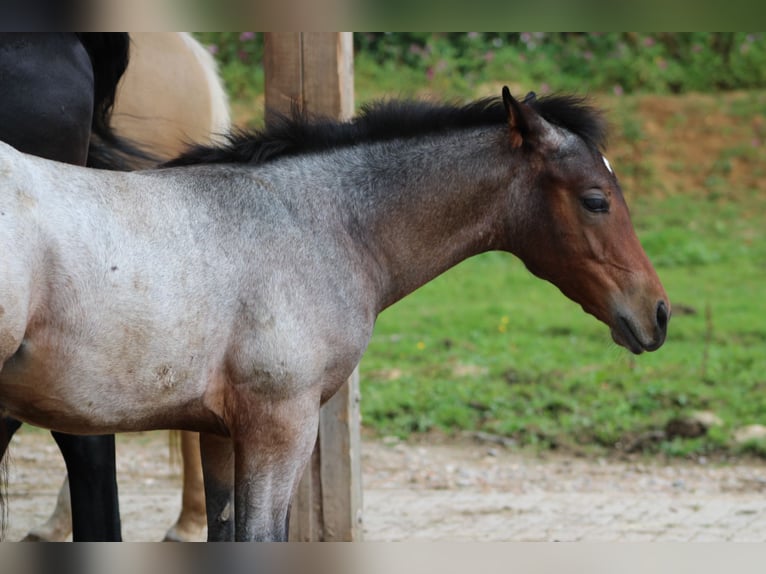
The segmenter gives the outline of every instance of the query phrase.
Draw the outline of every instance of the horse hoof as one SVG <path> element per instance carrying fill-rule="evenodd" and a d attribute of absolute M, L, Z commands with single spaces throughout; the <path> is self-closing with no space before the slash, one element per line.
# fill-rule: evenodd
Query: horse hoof
<path fill-rule="evenodd" d="M 22 542 L 49 542 L 51 541 L 37 534 L 29 532 L 24 538 L 19 541 Z"/>
<path fill-rule="evenodd" d="M 176 531 L 171 529 L 166 534 L 162 541 L 163 542 L 178 542 L 180 543 L 185 542 L 189 541 L 183 536 Z"/>

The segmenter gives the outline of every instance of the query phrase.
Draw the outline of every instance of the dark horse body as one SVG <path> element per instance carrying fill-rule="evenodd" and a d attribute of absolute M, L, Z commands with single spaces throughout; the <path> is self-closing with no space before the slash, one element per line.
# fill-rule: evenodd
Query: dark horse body
<path fill-rule="evenodd" d="M 109 114 L 118 82 L 128 65 L 128 34 L 18 33 L 1 33 L 0 38 L 0 81 L 5 87 L 0 98 L 0 139 L 27 153 L 71 164 L 101 167 L 124 167 L 122 153 L 132 154 L 136 150 L 128 145 L 122 145 L 109 128 Z M 67 467 L 73 511 L 72 516 L 73 540 L 78 541 L 120 541 L 121 535 L 116 476 L 114 435 L 78 436 L 53 431 L 53 435 L 62 453 Z M 0 459 L 4 453 L 12 436 L 22 423 L 10 417 L 2 417 L 0 424 Z"/>
<path fill-rule="evenodd" d="M 300 116 L 277 124 L 264 133 L 234 139 L 229 146 L 200 148 L 163 169 L 129 173 L 88 170 L 27 156 L 0 144 L 0 255 L 6 265 L 0 266 L 0 403 L 13 415 L 40 426 L 78 434 L 176 428 L 200 431 L 210 540 L 285 540 L 289 504 L 316 440 L 320 407 L 350 375 L 365 351 L 378 313 L 464 259 L 491 249 L 516 254 L 534 274 L 548 281 L 610 328 L 613 340 L 636 354 L 657 349 L 664 343 L 671 310 L 668 298 L 634 231 L 618 180 L 601 154 L 606 134 L 598 113 L 575 98 L 555 97 L 517 102 L 505 88 L 503 96 L 459 107 L 393 103 L 369 109 L 351 123 L 308 122 Z"/>

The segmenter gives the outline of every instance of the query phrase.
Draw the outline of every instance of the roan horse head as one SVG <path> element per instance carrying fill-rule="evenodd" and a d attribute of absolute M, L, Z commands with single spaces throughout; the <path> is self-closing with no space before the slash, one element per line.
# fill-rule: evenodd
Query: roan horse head
<path fill-rule="evenodd" d="M 671 309 L 666 292 L 635 234 L 618 180 L 609 163 L 601 153 L 605 137 L 605 126 L 599 114 L 575 98 L 560 97 L 537 100 L 532 93 L 520 103 L 504 87 L 503 98 L 508 118 L 510 145 L 526 157 L 528 191 L 525 196 L 529 218 L 522 233 L 514 233 L 515 252 L 532 273 L 553 283 L 567 296 L 580 304 L 583 309 L 608 325 L 614 341 L 636 354 L 657 349 L 664 343 Z M 556 123 L 556 119 L 567 127 L 562 130 Z"/>

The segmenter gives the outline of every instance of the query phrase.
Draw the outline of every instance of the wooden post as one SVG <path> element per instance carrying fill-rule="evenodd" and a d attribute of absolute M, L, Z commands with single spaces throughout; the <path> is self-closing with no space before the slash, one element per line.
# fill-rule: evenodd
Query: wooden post
<path fill-rule="evenodd" d="M 290 522 L 290 541 L 357 541 L 362 539 L 362 499 L 360 445 L 359 388 L 358 370 L 321 410 L 317 444 L 293 504 Z M 340 119 L 349 119 L 353 114 L 353 46 L 351 33 L 266 33 L 264 54 L 266 121 L 269 122 L 269 110 L 288 114 L 295 103 L 307 111 Z"/>

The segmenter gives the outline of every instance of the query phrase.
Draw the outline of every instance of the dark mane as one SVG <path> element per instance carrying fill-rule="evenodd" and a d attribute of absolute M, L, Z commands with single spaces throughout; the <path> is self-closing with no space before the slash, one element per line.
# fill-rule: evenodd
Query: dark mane
<path fill-rule="evenodd" d="M 365 105 L 353 120 L 341 122 L 324 118 L 313 118 L 295 108 L 291 116 L 273 114 L 274 121 L 265 129 L 252 132 L 234 130 L 223 145 L 216 146 L 195 146 L 179 157 L 166 163 L 165 167 L 199 164 L 232 163 L 262 164 L 278 158 L 316 152 L 363 143 L 380 142 L 440 133 L 450 130 L 503 124 L 508 120 L 501 98 L 485 98 L 463 105 L 437 104 L 415 101 L 384 101 Z M 585 98 L 568 95 L 551 95 L 526 102 L 549 122 L 576 134 L 590 146 L 603 149 L 606 141 L 606 126 L 600 112 L 588 104 Z"/>

